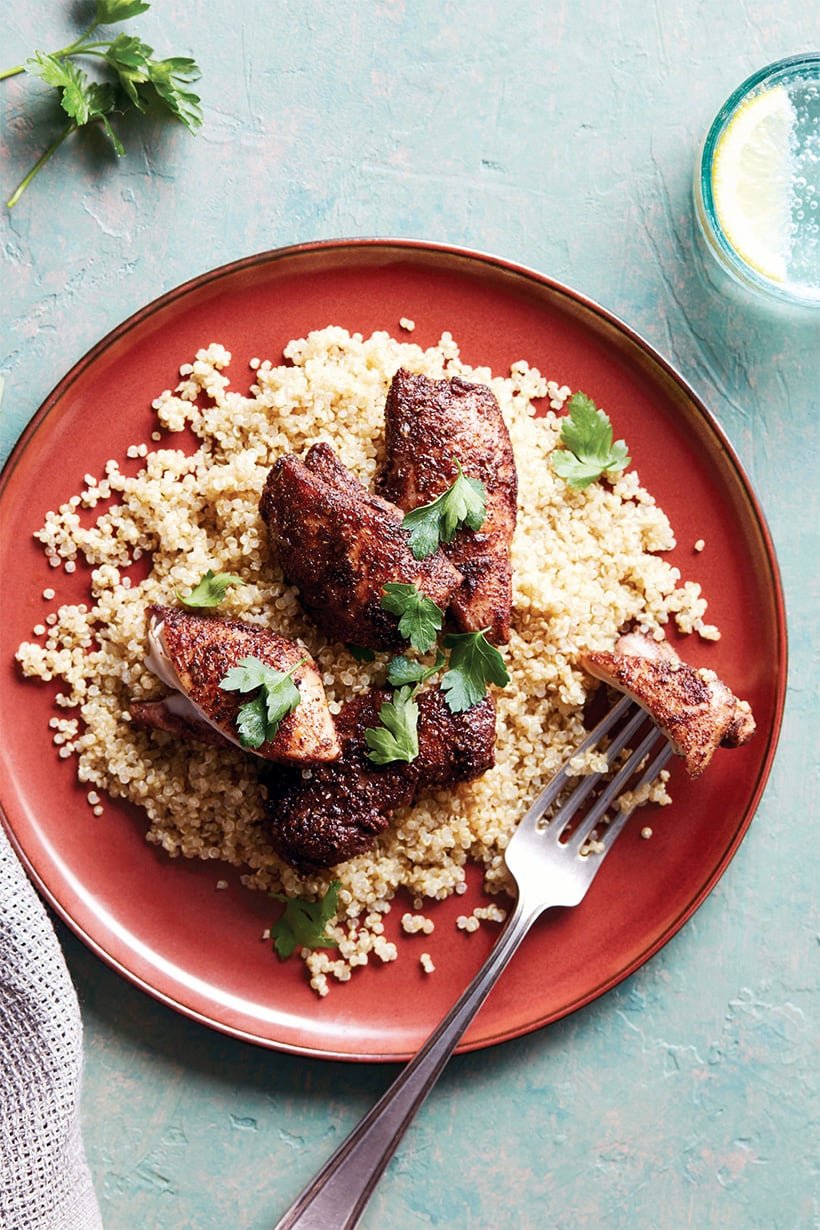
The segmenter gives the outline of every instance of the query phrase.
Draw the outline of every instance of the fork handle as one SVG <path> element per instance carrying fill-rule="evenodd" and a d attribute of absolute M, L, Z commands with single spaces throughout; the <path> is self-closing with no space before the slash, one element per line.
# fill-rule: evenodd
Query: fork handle
<path fill-rule="evenodd" d="M 353 1230 L 386 1166 L 416 1113 L 438 1079 L 455 1047 L 507 964 L 542 910 L 524 911 L 520 897 L 515 911 L 484 964 L 457 1002 L 406 1067 L 320 1170 L 277 1224 L 274 1230 Z"/>

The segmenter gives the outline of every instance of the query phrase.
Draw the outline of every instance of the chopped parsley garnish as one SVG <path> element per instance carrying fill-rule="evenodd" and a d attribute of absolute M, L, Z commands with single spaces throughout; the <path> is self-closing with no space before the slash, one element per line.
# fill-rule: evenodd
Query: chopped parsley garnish
<path fill-rule="evenodd" d="M 458 474 L 454 482 L 445 492 L 430 503 L 416 508 L 406 514 L 403 520 L 403 528 L 409 532 L 409 546 L 415 558 L 421 560 L 433 554 L 441 542 L 450 543 L 459 527 L 465 526 L 473 530 L 480 529 L 486 517 L 486 488 L 481 481 L 465 475 L 459 462 L 455 460 Z"/>
<path fill-rule="evenodd" d="M 397 761 L 412 762 L 419 754 L 418 733 L 418 706 L 415 700 L 415 688 L 406 685 L 395 692 L 391 700 L 383 703 L 379 712 L 380 727 L 365 729 L 365 740 L 369 748 L 368 757 L 374 764 L 383 765 Z"/>
<path fill-rule="evenodd" d="M 449 665 L 440 685 L 448 706 L 452 713 L 463 712 L 482 700 L 486 692 L 486 685 L 491 682 L 503 688 L 511 680 L 502 657 L 496 648 L 487 641 L 484 631 L 472 633 L 446 635 L 443 644 L 450 649 Z"/>
<path fill-rule="evenodd" d="M 415 585 L 390 581 L 384 587 L 381 603 L 383 609 L 399 617 L 398 631 L 419 653 L 426 653 L 434 644 L 443 622 L 443 612 L 436 604 L 417 589 Z"/>
<path fill-rule="evenodd" d="M 219 606 L 224 599 L 229 588 L 245 583 L 241 577 L 227 573 L 215 573 L 209 568 L 199 582 L 185 598 L 177 591 L 177 597 L 184 606 L 193 610 L 213 608 Z"/>
<path fill-rule="evenodd" d="M 445 663 L 445 656 L 439 649 L 435 661 L 432 665 L 426 666 L 421 662 L 402 656 L 394 657 L 387 666 L 387 680 L 390 685 L 397 688 L 409 685 L 419 686 L 440 670 Z"/>
<path fill-rule="evenodd" d="M 581 490 L 602 476 L 613 477 L 623 471 L 631 462 L 624 439 L 613 442 L 613 430 L 609 417 L 585 394 L 577 392 L 568 401 L 569 416 L 562 420 L 561 443 L 566 447 L 552 452 L 552 466 L 556 473 L 566 481 L 569 486 Z"/>
<path fill-rule="evenodd" d="M 271 894 L 275 899 L 285 903 L 285 908 L 280 918 L 269 930 L 275 950 L 281 959 L 287 959 L 299 948 L 339 947 L 337 941 L 326 935 L 326 928 L 337 912 L 337 900 L 340 882 L 332 881 L 323 898 L 315 902 L 297 898 L 291 898 L 275 893 Z"/>
<path fill-rule="evenodd" d="M 226 673 L 218 686 L 223 690 L 244 693 L 259 690 L 255 697 L 240 706 L 236 718 L 236 725 L 242 747 L 255 749 L 274 739 L 284 718 L 298 707 L 302 698 L 292 679 L 292 675 L 308 658 L 303 659 L 287 672 L 277 671 L 255 657 L 246 657 Z"/>

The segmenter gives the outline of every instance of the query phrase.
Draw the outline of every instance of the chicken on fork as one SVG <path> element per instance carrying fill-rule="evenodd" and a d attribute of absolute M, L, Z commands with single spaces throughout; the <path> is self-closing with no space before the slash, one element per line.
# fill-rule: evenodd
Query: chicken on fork
<path fill-rule="evenodd" d="M 488 638 L 497 645 L 509 639 L 511 607 L 511 578 L 510 549 L 516 521 L 517 503 L 517 474 L 510 438 L 496 398 L 488 387 L 459 379 L 435 380 L 399 369 L 391 384 L 386 403 L 386 462 L 378 484 L 381 493 L 406 512 L 432 502 L 450 487 L 458 475 L 457 461 L 466 475 L 483 483 L 486 489 L 486 517 L 479 530 L 460 528 L 451 542 L 442 548 L 452 564 L 463 574 L 463 583 L 450 604 L 458 625 L 465 631 L 489 629 Z"/>
<path fill-rule="evenodd" d="M 399 648 L 403 643 L 396 616 L 382 608 L 383 587 L 389 582 L 410 583 L 444 610 L 462 582 L 461 573 L 438 551 L 426 560 L 416 560 L 409 547 L 400 509 L 371 493 L 341 464 L 328 444 L 313 444 L 302 461 L 291 453 L 279 459 L 268 475 L 259 508 L 268 527 L 271 545 L 280 561 L 286 579 L 299 588 L 302 603 L 316 624 L 331 639 L 377 649 Z"/>
<path fill-rule="evenodd" d="M 255 748 L 244 748 L 267 760 L 311 765 L 338 759 L 341 750 L 318 671 L 308 652 L 299 644 L 260 627 L 240 621 L 193 614 L 177 608 L 151 606 L 149 613 L 147 668 L 170 689 L 170 696 L 158 701 L 131 701 L 129 708 L 135 722 L 175 735 L 213 744 L 230 743 L 240 746 L 236 723 L 240 706 L 247 697 L 221 686 L 228 671 L 250 657 L 278 672 L 289 673 L 300 697 L 297 706 L 282 719 L 275 734 Z"/>
<path fill-rule="evenodd" d="M 696 778 L 707 768 L 718 746 L 738 747 L 752 739 L 756 726 L 749 703 L 738 699 L 713 671 L 693 668 L 682 661 L 667 641 L 658 642 L 639 633 L 628 633 L 620 638 L 611 652 L 589 652 L 582 656 L 581 664 L 587 672 L 629 695 L 647 711 L 681 757 L 690 776 Z"/>

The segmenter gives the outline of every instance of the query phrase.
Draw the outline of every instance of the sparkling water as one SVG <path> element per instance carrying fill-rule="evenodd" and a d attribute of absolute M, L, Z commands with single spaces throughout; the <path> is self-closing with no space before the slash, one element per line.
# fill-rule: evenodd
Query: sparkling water
<path fill-rule="evenodd" d="M 820 309 L 820 53 L 805 53 L 762 68 L 742 83 L 720 109 L 706 136 L 695 175 L 695 214 L 707 249 L 736 281 L 751 289 L 792 304 Z M 746 259 L 731 237 L 734 231 L 749 248 L 749 227 L 735 227 L 736 218 L 725 210 L 735 207 L 729 194 L 727 207 L 726 183 L 721 184 L 725 227 L 718 216 L 713 189 L 713 174 L 724 136 L 730 142 L 732 125 L 758 97 L 771 97 L 776 118 L 775 90 L 782 92 L 788 144 L 766 149 L 764 136 L 759 158 L 772 158 L 773 194 L 769 194 L 771 224 L 776 233 L 758 233 L 760 243 L 752 254 L 764 258 L 756 262 Z M 760 163 L 762 201 L 756 224 L 765 226 L 767 191 L 765 161 Z"/>
<path fill-rule="evenodd" d="M 820 165 L 820 75 L 793 80 L 786 88 L 795 113 L 791 153 L 793 166 L 790 241 L 786 270 L 786 287 L 802 297 L 820 299 Z"/>

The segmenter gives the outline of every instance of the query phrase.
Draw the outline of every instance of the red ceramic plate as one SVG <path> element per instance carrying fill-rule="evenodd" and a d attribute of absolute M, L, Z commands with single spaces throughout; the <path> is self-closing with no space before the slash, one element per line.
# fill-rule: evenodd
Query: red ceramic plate
<path fill-rule="evenodd" d="M 751 487 L 721 429 L 681 378 L 634 332 L 584 297 L 532 271 L 486 255 L 412 241 L 361 240 L 305 245 L 249 258 L 197 278 L 146 307 L 105 338 L 64 378 L 28 427 L 5 469 L 0 500 L 0 576 L 4 576 L 0 692 L 4 712 L 2 804 L 9 833 L 32 878 L 51 905 L 92 949 L 127 978 L 169 1005 L 228 1034 L 284 1050 L 344 1059 L 395 1060 L 411 1055 L 482 962 L 495 936 L 493 924 L 470 936 L 454 928 L 455 917 L 480 899 L 480 876 L 472 875 L 469 895 L 435 906 L 435 935 L 402 939 L 399 962 L 367 969 L 320 1001 L 308 988 L 301 962 L 279 963 L 259 935 L 272 916 L 268 899 L 240 888 L 236 873 L 207 864 L 168 860 L 143 841 L 145 818 L 134 808 L 109 803 L 102 818 L 94 819 L 70 762 L 58 760 L 47 729 L 56 686 L 22 682 L 12 662 L 14 650 L 46 613 L 42 589 L 54 585 L 60 598 L 79 600 L 84 580 L 50 570 L 31 536 L 45 515 L 133 442 L 150 438 L 152 397 L 176 380 L 178 365 L 214 339 L 233 351 L 236 384 L 251 356 L 277 358 L 288 339 L 332 322 L 357 331 L 398 330 L 401 316 L 416 320 L 415 341 L 431 345 L 445 329 L 454 333 L 466 361 L 504 372 L 520 357 L 604 405 L 627 440 L 641 479 L 668 512 L 680 543 L 673 556 L 684 574 L 701 580 L 723 637 L 716 645 L 691 640 L 691 659 L 714 668 L 753 706 L 760 732 L 747 748 L 719 754 L 705 778 L 693 784 L 673 767 L 674 805 L 652 818 L 656 836 L 646 843 L 633 820 L 580 908 L 549 913 L 530 936 L 465 1037 L 464 1050 L 487 1046 L 540 1027 L 591 1001 L 639 967 L 677 931 L 717 883 L 752 819 L 773 758 L 784 696 L 786 653 L 783 600 L 771 541 Z M 427 947 L 434 955 L 436 974 L 423 975 L 417 957 Z M 229 881 L 228 891 L 214 891 L 218 874 Z M 694 555 L 693 543 L 702 536 L 707 550 Z M 397 931 L 400 908 L 388 920 Z"/>

